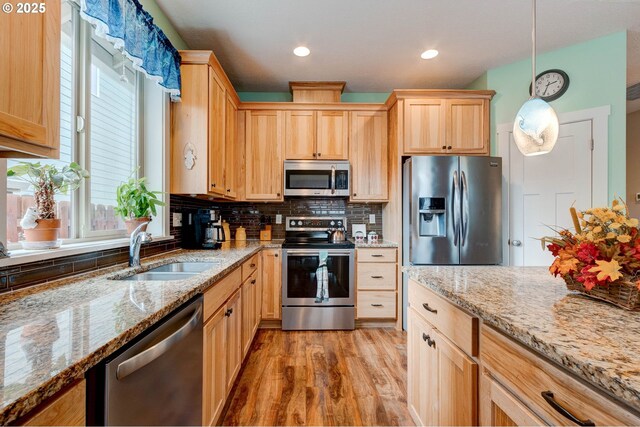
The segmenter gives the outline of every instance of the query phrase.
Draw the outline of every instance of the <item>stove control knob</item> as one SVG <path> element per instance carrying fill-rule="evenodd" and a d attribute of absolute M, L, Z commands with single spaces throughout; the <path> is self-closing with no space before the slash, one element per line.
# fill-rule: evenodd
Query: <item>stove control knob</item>
<path fill-rule="evenodd" d="M 290 220 L 290 225 L 293 226 L 295 226 L 296 222 L 292 220 L 291 222 Z"/>
<path fill-rule="evenodd" d="M 338 221 L 337 225 L 338 223 L 338 226 L 342 226 L 342 221 Z"/>
<path fill-rule="evenodd" d="M 298 226 L 302 226 L 303 225 L 302 221 L 298 221 Z"/>
<path fill-rule="evenodd" d="M 335 224 L 334 220 L 333 222 L 332 220 L 330 223 L 331 226 L 334 226 Z"/>

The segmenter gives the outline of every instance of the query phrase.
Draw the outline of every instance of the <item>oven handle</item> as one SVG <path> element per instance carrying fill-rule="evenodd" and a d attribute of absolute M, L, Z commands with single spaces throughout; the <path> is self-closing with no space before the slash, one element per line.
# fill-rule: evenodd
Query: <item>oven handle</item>
<path fill-rule="evenodd" d="M 285 256 L 308 256 L 319 255 L 320 250 L 296 249 L 287 249 Z M 349 256 L 353 254 L 353 250 L 351 249 L 342 250 L 336 249 L 327 249 L 328 256 L 337 255 L 344 255 Z"/>

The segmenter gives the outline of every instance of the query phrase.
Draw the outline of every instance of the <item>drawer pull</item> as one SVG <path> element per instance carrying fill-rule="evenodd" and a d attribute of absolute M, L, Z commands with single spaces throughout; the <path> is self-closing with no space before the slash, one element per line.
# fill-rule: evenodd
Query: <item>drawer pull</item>
<path fill-rule="evenodd" d="M 379 254 L 372 254 L 371 257 L 375 257 L 377 258 L 382 257 L 385 255 Z"/>
<path fill-rule="evenodd" d="M 585 420 L 581 420 L 574 415 L 555 400 L 553 392 L 549 391 L 544 391 L 540 393 L 542 396 L 549 405 L 560 414 L 572 422 L 580 426 L 595 426 L 595 423 L 589 419 Z"/>
<path fill-rule="evenodd" d="M 230 317 L 233 312 L 233 308 L 228 309 L 225 313 L 225 316 L 228 317 Z"/>
<path fill-rule="evenodd" d="M 376 303 L 372 303 L 371 306 L 376 307 L 382 307 L 383 305 L 384 304 Z"/>
<path fill-rule="evenodd" d="M 257 280 L 255 279 L 254 278 L 251 282 L 251 284 L 255 284 Z"/>
<path fill-rule="evenodd" d="M 428 335 L 424 333 L 423 332 L 422 337 L 425 342 L 430 339 L 429 335 Z"/>
<path fill-rule="evenodd" d="M 423 303 L 422 305 L 424 309 L 432 313 L 437 314 L 437 309 L 434 309 L 429 306 L 428 303 Z"/>
<path fill-rule="evenodd" d="M 378 275 L 376 276 L 371 276 L 371 278 L 376 279 L 382 279 L 385 277 Z"/>
<path fill-rule="evenodd" d="M 251 265 L 250 263 L 250 268 L 255 268 L 256 266 L 255 262 L 254 264 L 253 262 Z"/>

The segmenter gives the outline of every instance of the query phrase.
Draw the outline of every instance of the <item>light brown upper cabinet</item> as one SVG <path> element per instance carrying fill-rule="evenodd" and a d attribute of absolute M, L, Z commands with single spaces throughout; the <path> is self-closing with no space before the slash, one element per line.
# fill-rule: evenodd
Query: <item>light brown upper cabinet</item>
<path fill-rule="evenodd" d="M 276 110 L 248 110 L 246 114 L 245 122 L 246 142 L 246 148 L 245 152 L 246 160 L 245 200 L 260 201 L 283 201 L 283 164 L 284 142 L 283 132 L 284 112 Z"/>
<path fill-rule="evenodd" d="M 472 91 L 426 90 L 404 91 L 394 91 L 393 95 L 403 106 L 403 153 L 407 155 L 418 154 L 467 154 L 488 155 L 490 151 L 489 117 L 490 101 L 494 93 L 493 91 Z"/>
<path fill-rule="evenodd" d="M 234 167 L 237 162 L 238 149 L 237 132 L 237 107 L 239 100 L 232 86 L 213 53 L 209 51 L 181 51 L 182 62 L 181 67 L 182 87 L 181 102 L 171 103 L 171 193 L 176 194 L 203 195 L 234 200 L 236 196 L 238 181 Z"/>
<path fill-rule="evenodd" d="M 351 191 L 350 200 L 360 202 L 372 201 L 379 202 L 388 200 L 388 182 L 387 178 L 388 156 L 387 112 L 361 111 L 352 111 L 350 121 L 351 138 L 349 156 L 351 167 Z"/>
<path fill-rule="evenodd" d="M 46 13 L 19 14 L 15 13 L 0 13 L 0 27 L 3 33 L 0 39 L 0 51 L 4 53 L 0 66 L 0 157 L 42 157 L 59 158 L 60 73 L 61 4 L 59 0 L 51 0 L 46 3 Z"/>
<path fill-rule="evenodd" d="M 348 111 L 332 111 L 294 110 L 285 112 L 285 159 L 290 160 L 346 160 L 348 156 L 348 141 L 349 137 L 348 126 Z"/>

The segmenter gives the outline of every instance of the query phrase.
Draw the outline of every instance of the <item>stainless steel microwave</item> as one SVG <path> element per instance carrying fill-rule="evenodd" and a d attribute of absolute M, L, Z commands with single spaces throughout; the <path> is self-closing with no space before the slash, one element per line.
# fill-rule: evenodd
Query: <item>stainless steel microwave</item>
<path fill-rule="evenodd" d="M 284 175 L 285 181 L 284 196 L 302 196 L 345 197 L 349 197 L 350 169 L 350 165 L 348 161 L 330 161 L 300 160 L 298 161 L 290 160 L 284 162 Z"/>

